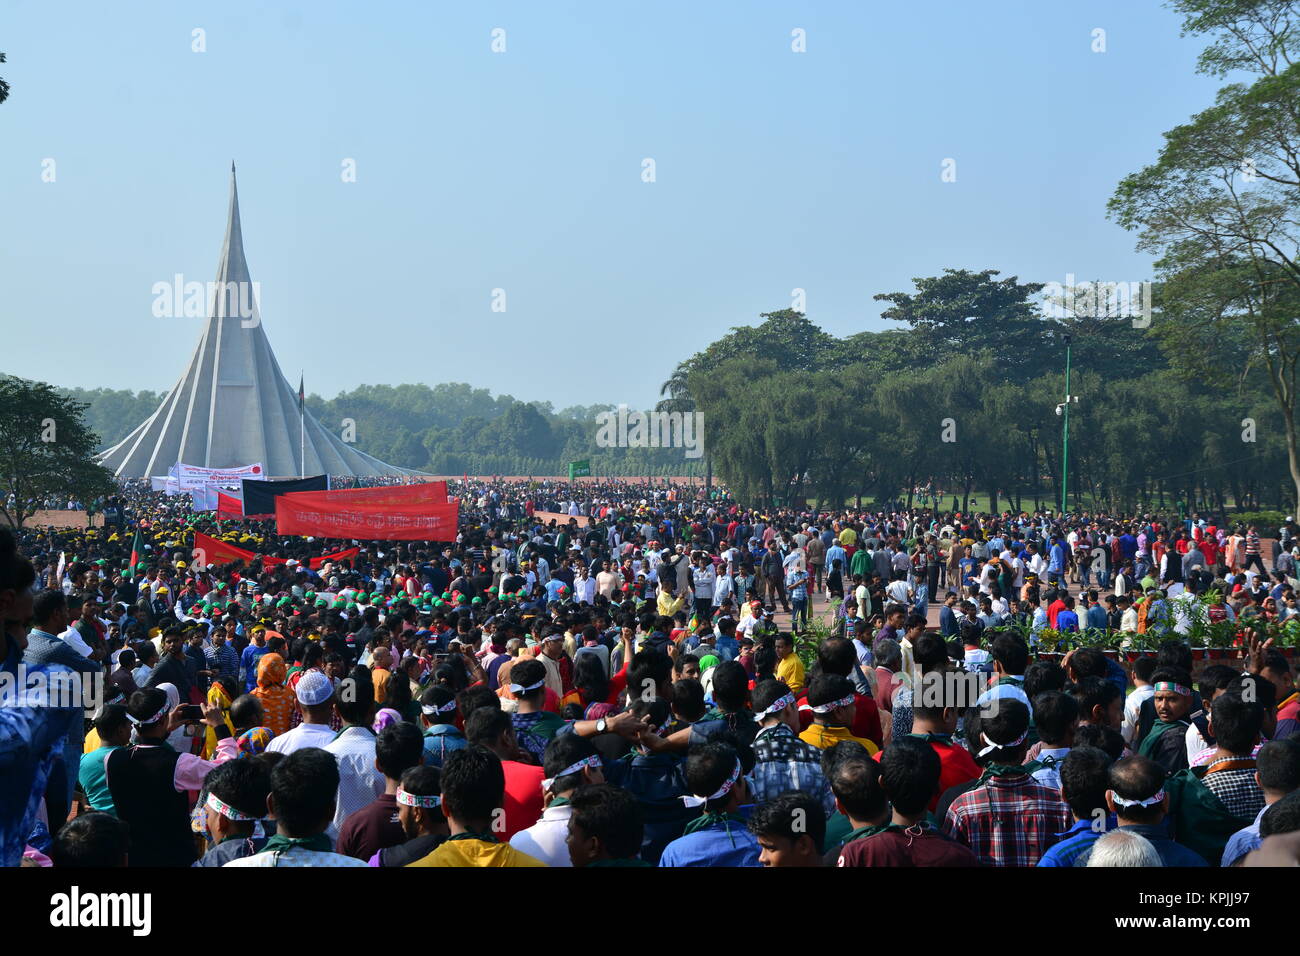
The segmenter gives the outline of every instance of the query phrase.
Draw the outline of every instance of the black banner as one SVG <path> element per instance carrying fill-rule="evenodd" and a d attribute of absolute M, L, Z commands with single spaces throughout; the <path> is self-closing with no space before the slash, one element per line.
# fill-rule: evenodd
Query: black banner
<path fill-rule="evenodd" d="M 275 498 L 282 494 L 306 491 L 328 491 L 328 477 L 323 475 L 298 479 L 276 481 L 242 480 L 244 515 L 273 515 L 275 511 Z"/>

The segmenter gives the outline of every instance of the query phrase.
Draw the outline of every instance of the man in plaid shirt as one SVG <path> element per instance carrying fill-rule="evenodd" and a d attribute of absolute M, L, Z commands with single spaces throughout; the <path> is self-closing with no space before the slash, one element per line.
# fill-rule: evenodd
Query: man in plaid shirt
<path fill-rule="evenodd" d="M 754 717 L 761 724 L 752 746 L 756 760 L 751 776 L 753 798 L 758 803 L 769 801 L 787 790 L 800 790 L 819 801 L 828 817 L 835 811 L 835 797 L 821 766 L 822 751 L 798 738 L 799 720 L 796 698 L 784 682 L 777 680 L 764 680 L 751 692 Z"/>
<path fill-rule="evenodd" d="M 1029 724 L 1029 709 L 1020 701 L 1010 698 L 999 698 L 993 707 L 985 707 L 973 721 L 972 739 L 981 743 L 976 757 L 986 768 L 978 786 L 952 801 L 943 824 L 945 833 L 972 848 L 982 865 L 1033 867 L 1061 832 L 1068 830 L 1073 822 L 1068 806 L 1059 792 L 1037 783 L 1030 775 L 1030 768 L 1023 767 Z"/>

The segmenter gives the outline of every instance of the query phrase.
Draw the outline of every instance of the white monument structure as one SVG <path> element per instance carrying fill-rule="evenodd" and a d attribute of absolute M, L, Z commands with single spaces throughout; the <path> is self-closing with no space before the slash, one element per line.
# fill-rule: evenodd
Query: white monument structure
<path fill-rule="evenodd" d="M 323 474 L 353 476 L 393 475 L 407 472 L 356 450 L 300 408 L 299 396 L 283 375 L 263 329 L 243 247 L 234 164 L 232 164 L 228 223 L 204 331 L 187 369 L 166 396 L 157 410 L 118 444 L 99 455 L 97 460 L 120 477 L 164 476 L 176 462 L 208 468 L 235 468 L 261 461 L 269 478 Z"/>

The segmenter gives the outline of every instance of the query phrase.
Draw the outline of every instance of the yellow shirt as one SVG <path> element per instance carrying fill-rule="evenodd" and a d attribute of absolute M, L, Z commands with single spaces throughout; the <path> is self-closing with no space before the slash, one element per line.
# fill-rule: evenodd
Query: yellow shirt
<path fill-rule="evenodd" d="M 785 682 L 791 691 L 796 694 L 803 689 L 805 676 L 805 669 L 797 654 L 792 651 L 788 656 L 778 662 L 775 673 L 777 679 Z"/>
<path fill-rule="evenodd" d="M 823 725 L 815 722 L 799 735 L 800 739 L 811 745 L 820 749 L 827 749 L 843 741 L 854 741 L 864 746 L 873 756 L 880 748 L 869 739 L 857 737 L 851 734 L 849 728 Z"/>
<path fill-rule="evenodd" d="M 660 615 L 671 617 L 684 607 L 685 601 L 683 597 L 674 597 L 666 592 L 660 591 L 657 600 L 657 610 Z"/>
<path fill-rule="evenodd" d="M 848 527 L 839 533 L 838 539 L 841 545 L 847 548 L 856 546 L 857 534 L 853 527 Z"/>
<path fill-rule="evenodd" d="M 425 857 L 406 865 L 410 867 L 545 867 L 545 863 L 514 848 L 507 843 L 491 843 L 476 839 L 461 839 L 445 842 Z"/>

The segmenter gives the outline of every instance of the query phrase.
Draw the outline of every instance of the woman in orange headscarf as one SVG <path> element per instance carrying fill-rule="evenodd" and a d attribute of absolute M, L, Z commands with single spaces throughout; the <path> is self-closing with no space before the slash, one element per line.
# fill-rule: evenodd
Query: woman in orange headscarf
<path fill-rule="evenodd" d="M 277 736 L 288 732 L 291 725 L 291 717 L 296 701 L 293 691 L 286 686 L 287 666 L 280 654 L 266 653 L 259 659 L 257 671 L 257 686 L 251 693 L 262 702 L 265 716 L 264 723 Z"/>

